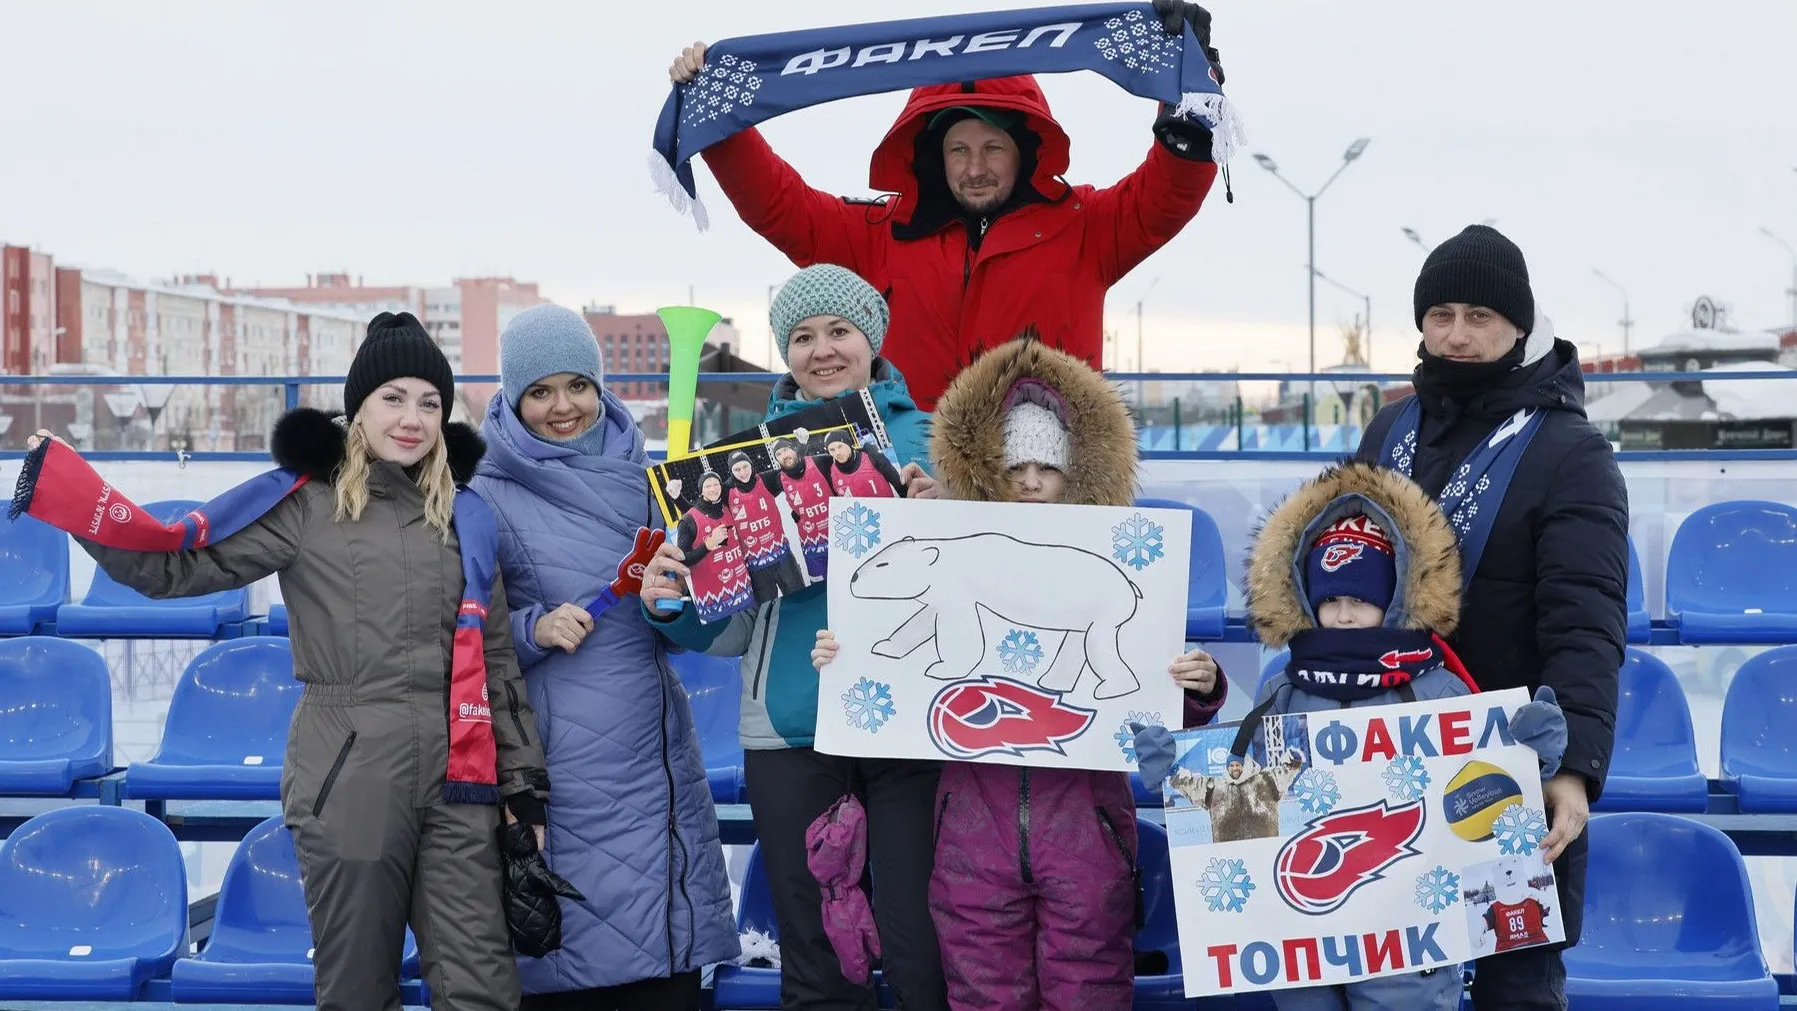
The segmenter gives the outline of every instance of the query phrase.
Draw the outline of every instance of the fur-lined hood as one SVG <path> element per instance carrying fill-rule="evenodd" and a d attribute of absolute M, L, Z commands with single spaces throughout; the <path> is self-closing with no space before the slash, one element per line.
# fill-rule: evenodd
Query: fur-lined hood
<path fill-rule="evenodd" d="M 275 425 L 270 441 L 272 457 L 279 467 L 297 471 L 323 483 L 330 483 L 345 456 L 347 443 L 347 428 L 325 412 L 312 408 L 297 408 L 282 416 Z M 443 433 L 448 453 L 448 461 L 454 481 L 459 486 L 465 485 L 472 477 L 486 449 L 485 441 L 475 429 L 461 422 L 449 422 L 444 425 Z"/>
<path fill-rule="evenodd" d="M 932 422 L 931 459 L 947 498 L 981 501 L 1016 501 L 1005 467 L 1004 428 L 1008 396 L 1020 380 L 1034 379 L 1057 395 L 1065 408 L 1070 450 L 1063 504 L 1128 505 L 1134 501 L 1137 477 L 1137 441 L 1133 419 L 1117 390 L 1083 361 L 1039 342 L 1030 330 L 1018 338 L 984 352 L 954 379 L 936 405 Z"/>
<path fill-rule="evenodd" d="M 1326 525 L 1355 512 L 1368 514 L 1392 539 L 1398 576 L 1396 590 L 1386 616 L 1385 627 L 1428 631 L 1445 638 L 1456 629 L 1461 604 L 1462 572 L 1457 539 L 1437 504 L 1406 476 L 1390 469 L 1354 462 L 1330 468 L 1292 494 L 1267 517 L 1255 537 L 1247 573 L 1248 622 L 1268 648 L 1284 647 L 1297 632 L 1317 626 L 1302 584 L 1307 551 Z"/>

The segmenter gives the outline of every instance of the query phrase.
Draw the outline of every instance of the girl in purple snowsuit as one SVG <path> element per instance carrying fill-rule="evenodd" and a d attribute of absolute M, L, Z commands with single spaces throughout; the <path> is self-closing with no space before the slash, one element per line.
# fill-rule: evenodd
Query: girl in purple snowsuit
<path fill-rule="evenodd" d="M 953 762 L 944 765 L 937 797 L 935 862 L 929 902 L 939 938 L 950 1006 L 957 1011 L 1125 1011 L 1133 1004 L 1133 935 L 1139 923 L 1136 822 L 1132 789 L 1126 773 Z M 1123 506 L 1133 503 L 1137 462 L 1134 424 L 1118 393 L 1089 365 L 1026 336 L 986 352 L 958 376 L 938 403 L 933 423 L 932 458 L 945 497 L 982 501 L 1024 501 Z M 1210 656 L 1195 649 L 1173 661 L 1171 675 L 1186 691 L 1178 725 L 1198 726 L 1210 721 L 1225 702 L 1226 682 Z M 837 653 L 834 636 L 821 630 L 813 660 L 825 664 Z"/>

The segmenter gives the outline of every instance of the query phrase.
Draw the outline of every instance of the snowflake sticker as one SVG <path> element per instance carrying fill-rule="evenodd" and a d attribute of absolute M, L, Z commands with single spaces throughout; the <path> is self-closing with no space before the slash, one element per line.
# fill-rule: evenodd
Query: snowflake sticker
<path fill-rule="evenodd" d="M 1513 804 L 1503 810 L 1493 822 L 1493 833 L 1499 844 L 1500 854 L 1531 855 L 1540 845 L 1547 833 L 1547 827 L 1544 812 Z"/>
<path fill-rule="evenodd" d="M 1257 887 L 1246 870 L 1242 859 L 1212 858 L 1198 880 L 1198 889 L 1210 911 L 1242 912 L 1250 894 Z"/>
<path fill-rule="evenodd" d="M 1120 563 L 1130 566 L 1139 572 L 1164 555 L 1163 528 L 1139 513 L 1112 528 L 1113 542 L 1113 557 Z"/>
<path fill-rule="evenodd" d="M 862 678 L 840 696 L 848 722 L 853 727 L 875 733 L 895 715 L 895 706 L 891 697 L 889 685 Z"/>
<path fill-rule="evenodd" d="M 1136 763 L 1139 759 L 1135 747 L 1135 733 L 1128 724 L 1133 723 L 1145 726 L 1165 726 L 1159 713 L 1129 711 L 1125 721 L 1113 736 L 1127 762 Z"/>
<path fill-rule="evenodd" d="M 1340 792 L 1333 774 L 1313 767 L 1305 770 L 1293 783 L 1289 794 L 1299 803 L 1301 809 L 1308 814 L 1326 814 L 1340 802 Z"/>
<path fill-rule="evenodd" d="M 1421 798 L 1429 786 L 1431 779 L 1420 758 L 1413 756 L 1404 756 L 1391 761 L 1382 775 L 1389 792 L 1396 801 L 1409 802 Z"/>
<path fill-rule="evenodd" d="M 1437 916 L 1459 900 L 1460 879 L 1459 875 L 1439 866 L 1417 877 L 1415 884 L 1415 903 Z"/>
<path fill-rule="evenodd" d="M 836 546 L 858 559 L 878 545 L 881 540 L 881 517 L 879 513 L 868 508 L 865 504 L 857 502 L 838 516 L 835 522 Z"/>
<path fill-rule="evenodd" d="M 1043 659 L 1043 651 L 1037 636 L 1034 632 L 1013 628 L 1004 636 L 998 647 L 998 655 L 1005 671 L 1012 673 L 1032 673 Z"/>

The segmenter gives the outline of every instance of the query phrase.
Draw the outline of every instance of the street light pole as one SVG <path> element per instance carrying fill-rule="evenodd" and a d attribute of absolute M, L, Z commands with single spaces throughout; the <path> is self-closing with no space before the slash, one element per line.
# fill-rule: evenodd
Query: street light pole
<path fill-rule="evenodd" d="M 776 336 L 773 330 L 772 315 L 771 311 L 777 285 L 771 284 L 767 286 L 768 334 L 768 369 L 773 372 L 779 372 L 778 360 L 776 354 Z"/>
<path fill-rule="evenodd" d="M 1617 282 L 1607 276 L 1600 270 L 1594 268 L 1593 272 L 1596 276 L 1612 286 L 1621 294 L 1623 301 L 1623 315 L 1620 323 L 1623 331 L 1622 348 L 1622 356 L 1626 358 L 1629 354 L 1630 346 L 1630 330 L 1633 322 L 1630 317 L 1629 300 L 1626 290 Z"/>
<path fill-rule="evenodd" d="M 1792 256 L 1792 283 L 1787 293 L 1791 300 L 1791 321 L 1793 326 L 1797 326 L 1797 250 L 1787 241 L 1767 228 L 1762 226 L 1759 231 L 1783 247 Z"/>
<path fill-rule="evenodd" d="M 1136 305 L 1136 313 L 1138 320 L 1136 371 L 1141 372 L 1145 371 L 1143 356 L 1144 352 L 1143 335 L 1143 313 L 1146 296 L 1158 283 L 1161 278 L 1157 276 L 1150 283 L 1148 287 L 1144 289 Z"/>
<path fill-rule="evenodd" d="M 1316 372 L 1315 265 L 1315 202 L 1345 169 L 1363 153 L 1371 139 L 1363 137 L 1355 140 L 1344 152 L 1341 164 L 1315 193 L 1307 194 L 1280 174 L 1274 159 L 1262 153 L 1252 155 L 1260 166 L 1272 174 L 1307 203 L 1309 308 L 1309 371 L 1313 376 Z"/>

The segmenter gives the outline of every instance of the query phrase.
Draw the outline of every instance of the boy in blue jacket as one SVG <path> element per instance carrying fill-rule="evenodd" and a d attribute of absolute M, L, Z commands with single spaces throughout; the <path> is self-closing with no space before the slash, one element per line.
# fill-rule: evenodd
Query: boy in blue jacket
<path fill-rule="evenodd" d="M 1263 680 L 1246 725 L 1268 715 L 1437 700 L 1477 692 L 1477 684 L 1444 641 L 1459 623 L 1463 576 L 1456 538 L 1436 503 L 1400 473 L 1360 462 L 1328 469 L 1273 510 L 1258 533 L 1246 576 L 1249 622 L 1266 648 L 1290 647 L 1286 669 Z M 1456 1011 L 1463 988 L 1461 966 L 1447 966 L 1350 984 L 1280 990 L 1270 996 L 1281 1011 Z M 1566 742 L 1566 721 L 1550 689 L 1544 687 L 1511 720 L 1512 735 L 1541 756 L 1544 780 L 1557 772 Z M 1145 782 L 1165 781 L 1175 757 L 1170 733 L 1159 727 L 1136 727 L 1140 770 Z M 1246 795 L 1242 804 L 1210 804 L 1216 838 L 1251 838 L 1268 834 L 1247 823 L 1266 813 Z M 1230 768 L 1236 776 L 1240 757 L 1232 755 Z"/>

